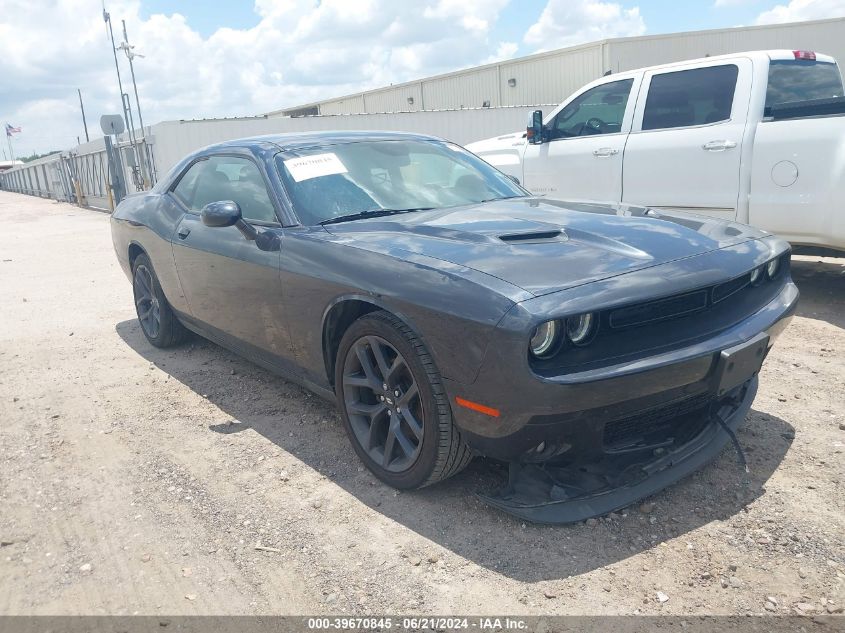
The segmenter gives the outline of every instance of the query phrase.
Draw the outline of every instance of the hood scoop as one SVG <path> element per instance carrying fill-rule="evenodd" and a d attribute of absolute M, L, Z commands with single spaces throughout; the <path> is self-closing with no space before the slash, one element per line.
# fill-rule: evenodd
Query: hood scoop
<path fill-rule="evenodd" d="M 506 243 L 515 244 L 531 244 L 553 242 L 561 242 L 569 239 L 564 232 L 560 230 L 546 230 L 544 231 L 535 231 L 519 233 L 514 233 L 499 235 L 499 239 Z"/>

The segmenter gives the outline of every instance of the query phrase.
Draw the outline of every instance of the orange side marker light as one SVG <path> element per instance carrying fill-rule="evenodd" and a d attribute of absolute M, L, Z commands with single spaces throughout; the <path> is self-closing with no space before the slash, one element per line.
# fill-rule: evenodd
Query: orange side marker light
<path fill-rule="evenodd" d="M 490 407 L 455 396 L 456 403 L 461 406 L 480 413 L 493 417 L 500 417 L 500 412 L 498 409 Z"/>

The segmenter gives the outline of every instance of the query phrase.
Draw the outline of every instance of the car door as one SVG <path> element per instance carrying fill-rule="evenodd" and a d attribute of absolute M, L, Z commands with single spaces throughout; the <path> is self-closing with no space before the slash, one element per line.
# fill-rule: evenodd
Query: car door
<path fill-rule="evenodd" d="M 623 152 L 626 138 L 631 126 L 636 92 L 634 88 L 636 78 L 626 78 L 601 84 L 587 90 L 564 105 L 545 127 L 548 141 L 541 144 L 527 144 L 524 157 L 524 185 L 532 192 L 569 200 L 591 200 L 617 202 L 621 201 Z"/>
<path fill-rule="evenodd" d="M 243 219 L 263 231 L 281 232 L 276 210 L 262 171 L 250 155 L 227 155 L 204 157 L 188 167 L 169 192 L 185 210 L 172 241 L 175 264 L 193 319 L 228 344 L 247 344 L 247 352 L 274 364 L 292 364 L 292 354 L 283 305 L 280 271 L 280 250 L 261 250 L 255 241 L 246 240 L 237 227 L 206 227 L 199 214 L 206 204 L 223 200 L 236 201 L 241 208 Z"/>
<path fill-rule="evenodd" d="M 623 202 L 658 207 L 689 210 L 727 219 L 735 219 L 739 193 L 741 153 L 748 113 L 752 74 L 752 62 L 744 57 L 695 67 L 679 67 L 646 73 L 634 118 L 634 124 L 624 151 Z"/>

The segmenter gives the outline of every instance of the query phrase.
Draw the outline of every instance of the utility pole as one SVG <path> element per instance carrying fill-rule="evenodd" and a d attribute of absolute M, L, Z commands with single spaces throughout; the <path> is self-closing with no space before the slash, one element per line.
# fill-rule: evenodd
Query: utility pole
<path fill-rule="evenodd" d="M 146 132 L 144 126 L 141 110 L 136 79 L 134 71 L 134 65 L 133 61 L 135 57 L 142 57 L 144 56 L 133 51 L 134 47 L 129 44 L 125 20 L 122 20 L 122 25 L 124 40 L 118 48 L 122 49 L 126 55 L 129 62 L 131 75 L 136 103 L 136 108 L 143 137 L 145 141 L 144 161 L 150 180 L 153 180 L 152 166 L 146 146 Z"/>
<path fill-rule="evenodd" d="M 81 93 L 81 89 L 78 89 L 78 94 L 83 123 L 86 138 L 86 142 L 90 142 L 85 114 Z"/>
<path fill-rule="evenodd" d="M 114 40 L 112 24 L 110 18 L 110 14 L 103 8 L 103 18 L 108 27 L 116 70 L 124 117 L 136 164 L 138 156 L 136 141 L 134 133 L 134 124 L 128 102 L 128 96 L 123 91 L 117 55 L 117 50 Z M 140 189 L 143 184 L 138 182 L 136 177 L 136 185 Z M 133 168 L 133 173 L 137 174 Z"/>

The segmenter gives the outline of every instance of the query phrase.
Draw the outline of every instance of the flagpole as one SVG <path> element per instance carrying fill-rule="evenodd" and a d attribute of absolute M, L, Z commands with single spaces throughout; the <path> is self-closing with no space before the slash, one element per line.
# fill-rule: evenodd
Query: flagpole
<path fill-rule="evenodd" d="M 9 151 L 11 156 L 11 160 L 14 164 L 15 158 L 15 157 L 12 145 L 11 138 L 11 134 L 7 132 L 7 140 L 9 147 Z"/>

